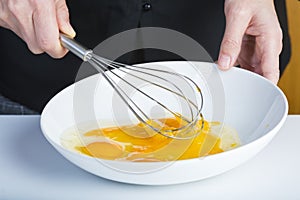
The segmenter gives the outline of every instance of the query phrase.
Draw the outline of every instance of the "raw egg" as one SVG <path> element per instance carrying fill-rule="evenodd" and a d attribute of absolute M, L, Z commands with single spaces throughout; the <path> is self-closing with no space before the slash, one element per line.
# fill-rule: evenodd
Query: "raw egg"
<path fill-rule="evenodd" d="M 141 123 L 137 124 L 103 128 L 91 130 L 80 134 L 73 132 L 67 132 L 62 135 L 61 142 L 67 148 L 82 154 L 102 159 L 141 162 L 169 161 L 189 159 L 220 153 L 237 147 L 241 144 L 237 133 L 234 129 L 227 126 L 223 126 L 218 122 L 210 122 L 204 121 L 204 124 L 202 128 L 203 121 L 201 119 L 191 131 L 198 133 L 194 138 L 182 140 L 169 138 L 149 130 Z M 170 128 L 175 128 L 179 127 L 181 122 L 175 118 L 158 119 L 163 122 L 166 127 Z"/>

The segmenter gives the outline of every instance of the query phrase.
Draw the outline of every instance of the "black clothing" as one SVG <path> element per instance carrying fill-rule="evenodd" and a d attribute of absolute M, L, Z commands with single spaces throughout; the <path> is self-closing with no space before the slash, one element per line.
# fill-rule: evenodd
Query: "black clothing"
<path fill-rule="evenodd" d="M 225 27 L 224 5 L 224 1 L 216 0 L 203 1 L 197 0 L 190 0 L 186 1 L 178 0 L 100 0 L 86 0 L 84 1 L 67 1 L 70 13 L 71 22 L 77 33 L 76 40 L 89 47 L 93 48 L 107 38 L 113 35 L 126 30 L 139 27 L 162 27 L 172 29 L 183 33 L 191 37 L 200 43 L 209 53 L 215 61 L 218 55 L 220 45 Z M 82 61 L 70 53 L 62 59 L 53 59 L 46 54 L 38 55 L 33 55 L 27 48 L 26 44 L 13 33 L 7 29 L 0 28 L 0 58 L 1 62 L 0 71 L 0 94 L 1 94 L 30 108 L 39 112 L 41 111 L 50 98 L 65 87 L 73 83 L 78 69 Z M 133 63 L 164 60 L 170 60 L 179 59 L 176 55 L 169 53 L 152 50 L 140 50 L 120 58 L 121 62 Z M 281 59 L 280 65 L 282 72 L 289 59 L 289 41 L 287 31 L 287 25 L 285 11 L 285 2 L 277 0 L 277 5 L 279 18 L 284 31 L 284 40 L 285 44 Z"/>

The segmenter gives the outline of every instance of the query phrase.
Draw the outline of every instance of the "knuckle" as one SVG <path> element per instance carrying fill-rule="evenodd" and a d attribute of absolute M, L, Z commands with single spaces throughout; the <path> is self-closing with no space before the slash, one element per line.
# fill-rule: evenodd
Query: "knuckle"
<path fill-rule="evenodd" d="M 64 15 L 69 16 L 69 10 L 67 6 L 65 1 L 61 1 L 63 2 L 60 2 L 56 4 L 56 10 L 61 13 L 64 13 Z"/>
<path fill-rule="evenodd" d="M 283 38 L 283 32 L 281 28 L 280 27 L 277 29 L 277 33 L 276 33 L 281 41 Z"/>
<path fill-rule="evenodd" d="M 282 30 L 279 25 L 277 27 L 269 28 L 270 32 L 266 34 L 265 38 L 267 39 L 267 38 L 271 39 L 275 49 L 273 49 L 279 52 L 277 53 L 280 53 L 283 47 L 283 34 Z"/>
<path fill-rule="evenodd" d="M 9 11 L 13 14 L 17 16 L 21 14 L 20 13 L 28 12 L 28 9 L 25 7 L 27 7 L 25 2 L 21 1 L 16 1 L 12 0 L 7 2 L 7 7 L 8 11 Z"/>
<path fill-rule="evenodd" d="M 282 40 L 283 38 L 283 32 L 279 24 L 274 28 L 273 27 L 273 32 L 272 30 L 274 37 L 275 38 L 278 40 Z"/>
<path fill-rule="evenodd" d="M 240 43 L 237 41 L 233 39 L 226 37 L 225 37 L 222 43 L 223 47 L 226 49 L 239 49 L 240 47 Z"/>
<path fill-rule="evenodd" d="M 38 42 L 41 49 L 45 50 L 43 51 L 48 51 L 54 48 L 53 42 L 49 39 L 45 37 L 41 37 Z"/>
<path fill-rule="evenodd" d="M 69 16 L 69 11 L 66 5 L 61 5 L 63 6 L 59 6 L 58 9 L 60 12 L 64 13 L 65 16 Z"/>
<path fill-rule="evenodd" d="M 65 22 L 69 22 L 69 15 L 65 13 L 60 13 L 59 16 L 60 20 L 63 20 Z"/>
<path fill-rule="evenodd" d="M 32 6 L 37 7 L 39 5 L 39 1 L 37 0 L 31 0 L 29 1 Z"/>
<path fill-rule="evenodd" d="M 8 10 L 12 13 L 16 13 L 17 9 L 18 11 L 18 7 L 19 7 L 17 2 L 12 1 L 8 1 L 7 6 Z"/>
<path fill-rule="evenodd" d="M 61 6 L 57 9 L 58 17 L 61 18 L 59 19 L 67 22 L 69 21 L 69 15 L 70 17 L 69 12 L 69 11 L 67 7 L 65 6 Z"/>
<path fill-rule="evenodd" d="M 29 3 L 32 8 L 36 9 L 40 9 L 42 7 L 47 7 L 49 2 L 50 1 L 46 1 L 34 0 L 28 0 Z"/>
<path fill-rule="evenodd" d="M 234 6 L 228 6 L 225 10 L 225 16 L 231 16 L 235 18 L 237 18 L 247 16 L 247 11 L 249 10 L 242 8 L 244 7 L 240 5 L 236 5 Z"/>

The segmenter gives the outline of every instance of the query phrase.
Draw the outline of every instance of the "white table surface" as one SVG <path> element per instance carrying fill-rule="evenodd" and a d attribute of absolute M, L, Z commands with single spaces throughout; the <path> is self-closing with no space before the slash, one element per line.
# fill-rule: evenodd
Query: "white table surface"
<path fill-rule="evenodd" d="M 170 200 L 181 199 L 217 199 L 221 200 L 230 199 L 273 199 L 300 199 L 300 115 L 289 116 L 284 126 L 270 144 L 260 153 L 256 157 L 242 165 L 224 174 L 198 182 L 168 186 L 142 186 L 119 183 L 103 179 L 82 170 L 63 158 L 46 140 L 41 132 L 39 124 L 39 116 L 0 116 L 0 199 L 88 199 L 102 199 L 106 200 L 111 199 L 117 199 L 132 200 L 139 199 L 143 200 L 150 199 L 166 199 Z"/>

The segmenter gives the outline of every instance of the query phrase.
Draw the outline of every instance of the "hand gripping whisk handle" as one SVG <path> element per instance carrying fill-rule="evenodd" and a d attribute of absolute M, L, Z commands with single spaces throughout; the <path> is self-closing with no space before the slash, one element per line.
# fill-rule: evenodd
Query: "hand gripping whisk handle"
<path fill-rule="evenodd" d="M 92 50 L 87 48 L 80 44 L 70 37 L 62 33 L 60 33 L 60 39 L 62 46 L 68 49 L 69 50 L 74 54 L 80 58 L 84 61 L 88 61 L 91 57 L 91 55 L 93 52 Z"/>

